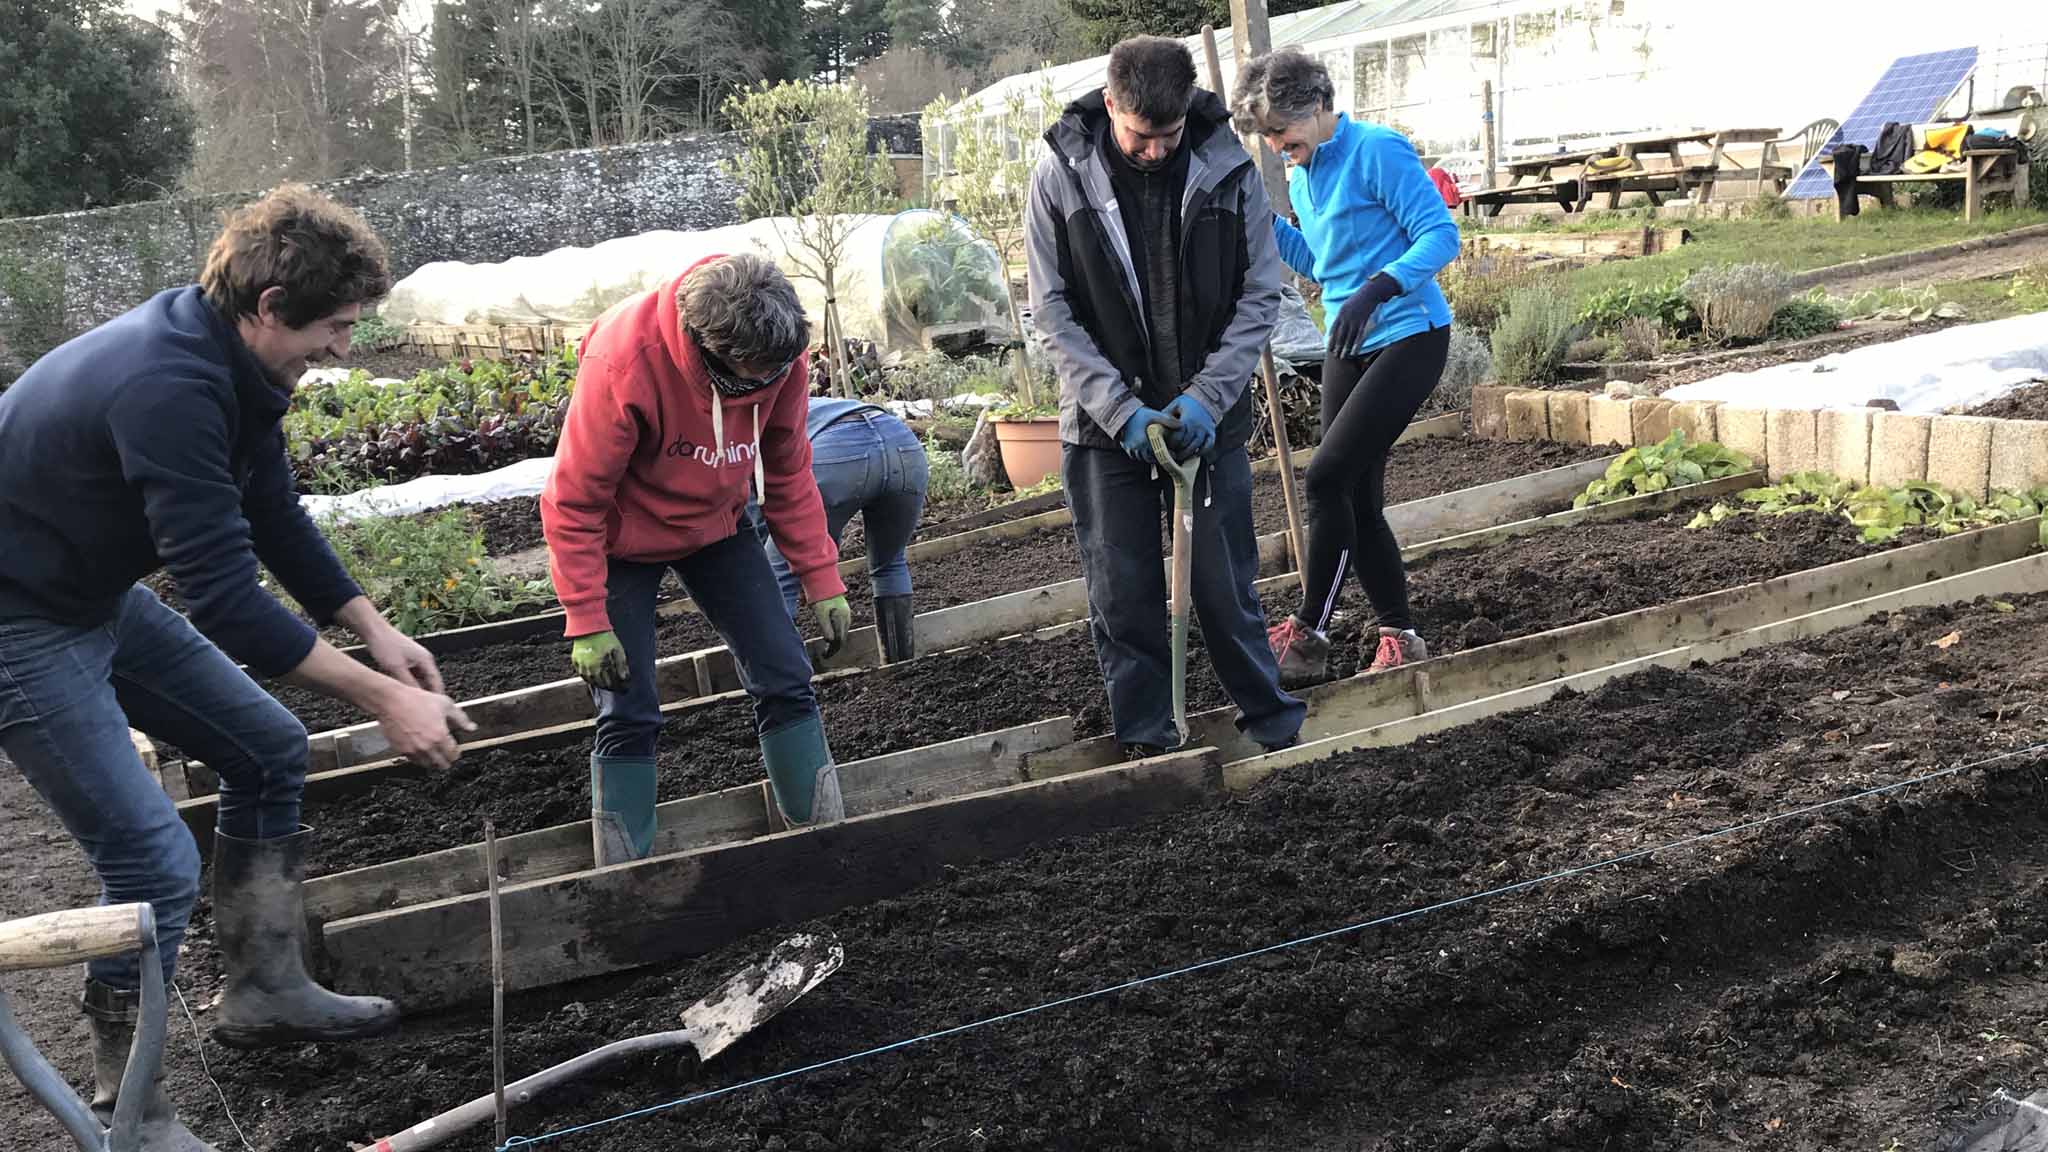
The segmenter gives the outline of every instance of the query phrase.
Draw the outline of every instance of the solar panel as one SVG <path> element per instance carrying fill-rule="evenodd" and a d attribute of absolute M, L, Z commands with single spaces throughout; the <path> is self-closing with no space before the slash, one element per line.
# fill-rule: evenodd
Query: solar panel
<path fill-rule="evenodd" d="M 1874 147 L 1881 129 L 1887 122 L 1913 123 L 1926 122 L 1969 76 L 1978 58 L 1978 48 L 1972 47 L 1901 57 L 1895 60 L 1842 125 L 1837 134 L 1820 149 L 1820 154 L 1831 154 L 1839 144 L 1859 144 L 1867 148 Z M 1830 174 L 1811 159 L 1785 192 L 1786 198 L 1819 198 L 1834 194 Z"/>

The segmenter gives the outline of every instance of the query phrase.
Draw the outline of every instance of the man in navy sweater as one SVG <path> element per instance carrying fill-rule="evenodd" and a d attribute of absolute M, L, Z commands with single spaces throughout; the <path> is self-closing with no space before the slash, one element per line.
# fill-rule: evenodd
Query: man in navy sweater
<path fill-rule="evenodd" d="M 357 587 L 298 503 L 279 425 L 309 361 L 346 352 L 354 320 L 391 285 L 383 245 L 358 215 L 304 188 L 284 187 L 233 214 L 210 250 L 199 285 L 170 290 L 47 354 L 0 397 L 0 698 L 0 747 L 60 818 L 97 870 L 105 902 L 151 902 L 167 986 L 198 889 L 199 853 L 170 800 L 142 765 L 127 732 L 132 725 L 201 759 L 220 776 L 212 907 L 225 984 L 211 1029 L 220 1042 L 241 1047 L 372 1036 L 396 1025 L 396 1007 L 381 998 L 337 996 L 311 981 L 303 968 L 303 868 L 309 832 L 298 823 L 309 746 L 301 723 L 249 677 L 280 678 L 350 702 L 376 717 L 397 753 L 444 768 L 458 753 L 451 729 L 474 729 L 445 694 L 432 655 L 390 626 Z M 91 961 L 83 1003 L 93 1034 L 97 1113 L 111 1119 L 139 1007 L 136 958 Z M 143 1105 L 145 1152 L 203 1152 L 157 1083 Z M 380 673 L 340 652 L 259 585 L 260 561 L 319 624 L 343 623 L 361 639 Z M 189 610 L 189 622 L 136 581 L 167 568 Z"/>

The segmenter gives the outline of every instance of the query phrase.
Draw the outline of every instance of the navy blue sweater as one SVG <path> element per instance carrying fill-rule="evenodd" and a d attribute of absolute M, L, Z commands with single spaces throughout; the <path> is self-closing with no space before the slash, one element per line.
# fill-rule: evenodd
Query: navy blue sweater
<path fill-rule="evenodd" d="M 259 586 L 258 561 L 323 625 L 359 590 L 298 502 L 280 428 L 290 397 L 274 385 L 230 323 L 193 286 L 168 291 L 45 355 L 0 398 L 0 617 L 31 617 L 91 626 L 110 619 L 123 593 L 140 578 L 167 567 L 197 629 L 261 677 L 291 671 L 312 650 L 316 632 Z"/>

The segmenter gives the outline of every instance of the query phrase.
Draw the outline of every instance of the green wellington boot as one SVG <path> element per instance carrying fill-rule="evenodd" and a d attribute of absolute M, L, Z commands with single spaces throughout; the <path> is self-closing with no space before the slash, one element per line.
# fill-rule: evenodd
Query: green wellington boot
<path fill-rule="evenodd" d="M 835 822 L 846 818 L 836 765 L 827 744 L 821 718 L 815 716 L 761 736 L 760 747 L 781 817 L 792 827 Z"/>
<path fill-rule="evenodd" d="M 599 867 L 646 858 L 650 854 L 656 825 L 656 763 L 654 757 L 592 755 L 591 764 L 592 821 L 594 858 Z"/>

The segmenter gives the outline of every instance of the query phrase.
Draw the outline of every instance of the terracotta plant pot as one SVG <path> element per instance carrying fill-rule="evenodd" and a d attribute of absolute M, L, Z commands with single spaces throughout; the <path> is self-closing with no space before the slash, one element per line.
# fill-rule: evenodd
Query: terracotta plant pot
<path fill-rule="evenodd" d="M 1057 418 L 1020 421 L 1006 420 L 993 421 L 1002 462 L 1007 476 L 1013 487 L 1021 490 L 1035 485 L 1060 468 L 1062 452 L 1059 437 L 1059 422 Z"/>

